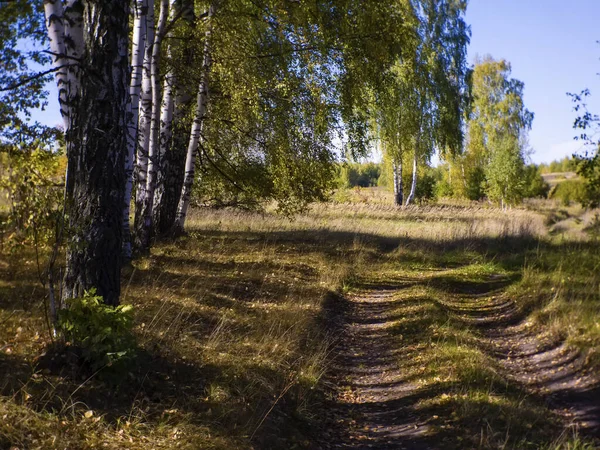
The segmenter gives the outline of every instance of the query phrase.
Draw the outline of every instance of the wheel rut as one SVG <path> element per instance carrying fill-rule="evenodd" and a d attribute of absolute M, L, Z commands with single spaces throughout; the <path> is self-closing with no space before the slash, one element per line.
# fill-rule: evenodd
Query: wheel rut
<path fill-rule="evenodd" d="M 584 435 L 600 438 L 600 377 L 589 369 L 587 354 L 567 344 L 562 337 L 536 327 L 525 317 L 516 303 L 501 290 L 495 292 L 474 294 L 468 292 L 456 295 L 444 303 L 446 308 L 458 319 L 465 323 L 476 327 L 483 346 L 487 353 L 493 355 L 499 363 L 505 377 L 521 386 L 530 393 L 541 396 L 552 411 L 562 417 L 566 426 Z M 489 278 L 497 280 L 501 277 L 497 275 Z"/>
<path fill-rule="evenodd" d="M 368 287 L 355 292 L 346 299 L 347 307 L 339 323 L 341 339 L 328 381 L 333 386 L 335 399 L 330 406 L 334 433 L 322 447 L 333 449 L 350 448 L 407 449 L 435 448 L 426 436 L 429 430 L 427 420 L 420 416 L 414 408 L 415 401 L 421 393 L 417 384 L 406 379 L 405 372 L 399 362 L 406 356 L 405 351 L 397 346 L 391 328 L 395 325 L 398 302 L 395 298 L 397 292 L 410 286 L 410 283 L 400 283 Z"/>
<path fill-rule="evenodd" d="M 331 392 L 331 400 L 328 406 L 329 430 L 318 448 L 339 449 L 355 448 L 398 449 L 439 449 L 462 448 L 460 442 L 450 442 L 448 436 L 441 440 L 432 424 L 437 417 L 419 406 L 420 401 L 437 395 L 410 375 L 405 367 L 416 364 L 421 345 L 402 346 L 397 336 L 397 323 L 412 313 L 407 304 L 419 307 L 424 303 L 414 289 L 432 287 L 426 278 L 403 279 L 383 284 L 366 284 L 345 298 L 343 307 L 336 320 L 339 342 L 326 382 Z M 496 360 L 503 378 L 539 399 L 569 427 L 584 436 L 600 437 L 600 385 L 597 374 L 588 371 L 586 355 L 567 345 L 561 337 L 535 328 L 498 284 L 502 284 L 502 276 L 491 276 L 488 291 L 482 285 L 475 291 L 465 289 L 439 290 L 433 301 L 453 319 L 472 329 L 482 350 Z"/>

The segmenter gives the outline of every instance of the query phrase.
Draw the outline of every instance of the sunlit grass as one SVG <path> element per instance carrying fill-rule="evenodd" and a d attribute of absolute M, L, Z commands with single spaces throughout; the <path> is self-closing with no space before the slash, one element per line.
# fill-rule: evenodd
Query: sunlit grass
<path fill-rule="evenodd" d="M 472 448 L 537 448 L 554 443 L 573 450 L 592 448 L 576 440 L 558 442 L 558 423 L 541 402 L 505 380 L 495 359 L 488 353 L 477 329 L 458 320 L 450 307 L 469 306 L 475 296 L 510 296 L 531 323 L 566 336 L 567 342 L 589 352 L 591 365 L 600 348 L 598 266 L 598 243 L 548 235 L 543 214 L 521 208 L 506 213 L 489 207 L 450 205 L 400 209 L 383 203 L 377 195 L 362 202 L 315 205 L 308 213 L 289 219 L 269 212 L 254 213 L 231 210 L 195 210 L 191 216 L 186 237 L 156 243 L 150 255 L 138 260 L 123 273 L 123 302 L 135 305 L 135 331 L 141 351 L 137 364 L 124 378 L 120 390 L 76 372 L 40 370 L 35 364 L 49 339 L 42 310 L 43 289 L 38 283 L 32 252 L 9 256 L 0 262 L 0 393 L 0 447 L 14 445 L 25 448 L 88 448 L 106 442 L 105 448 L 269 448 L 310 447 L 322 421 L 324 396 L 322 383 L 337 337 L 328 332 L 329 315 L 344 293 L 395 280 L 408 285 L 393 296 L 398 306 L 394 320 L 387 329 L 397 343 L 406 377 L 425 392 L 417 407 L 429 413 L 436 433 Z"/>

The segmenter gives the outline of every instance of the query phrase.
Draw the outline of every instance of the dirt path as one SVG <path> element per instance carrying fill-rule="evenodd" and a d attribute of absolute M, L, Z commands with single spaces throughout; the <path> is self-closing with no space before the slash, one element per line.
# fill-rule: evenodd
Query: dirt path
<path fill-rule="evenodd" d="M 363 285 L 346 298 L 336 319 L 340 338 L 336 357 L 328 380 L 333 399 L 330 406 L 331 432 L 320 446 L 325 448 L 432 449 L 475 448 L 496 448 L 494 443 L 503 438 L 493 431 L 493 419 L 484 418 L 488 428 L 485 438 L 482 424 L 479 445 L 476 435 L 468 445 L 461 436 L 461 422 L 455 410 L 430 406 L 433 399 L 446 396 L 445 390 L 461 391 L 458 385 L 444 382 L 442 373 L 439 384 L 423 383 L 418 374 L 424 374 L 423 355 L 434 347 L 435 321 L 422 311 L 441 310 L 453 321 L 470 330 L 477 348 L 494 361 L 500 375 L 524 399 L 549 410 L 547 414 L 559 417 L 566 427 L 574 427 L 584 435 L 600 437 L 600 387 L 596 377 L 585 370 L 585 357 L 551 334 L 537 331 L 525 321 L 515 304 L 503 294 L 504 279 L 500 276 L 491 276 L 483 283 L 438 290 L 432 295 L 432 280 L 440 274 L 420 274 L 413 278 L 399 279 L 383 284 Z M 470 421 L 477 422 L 476 414 Z"/>
<path fill-rule="evenodd" d="M 406 351 L 396 345 L 390 330 L 397 318 L 395 314 L 398 305 L 397 292 L 410 287 L 410 283 L 400 283 L 376 286 L 358 291 L 347 298 L 347 308 L 341 318 L 341 342 L 333 368 L 333 382 L 336 386 L 337 399 L 332 408 L 337 432 L 329 442 L 329 448 L 383 448 L 405 449 L 429 448 L 424 439 L 429 428 L 426 420 L 412 408 L 420 389 L 416 383 L 407 380 L 399 361 L 407 356 Z"/>

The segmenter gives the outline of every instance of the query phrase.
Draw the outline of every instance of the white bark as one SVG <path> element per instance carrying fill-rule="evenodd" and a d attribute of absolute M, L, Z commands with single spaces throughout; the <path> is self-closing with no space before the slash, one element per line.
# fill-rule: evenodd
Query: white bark
<path fill-rule="evenodd" d="M 158 148 L 158 157 L 159 163 L 156 171 L 162 171 L 162 162 L 170 144 L 172 131 L 172 126 L 174 107 L 174 91 L 176 83 L 176 78 L 173 68 L 169 67 L 165 75 L 163 90 L 163 97 L 160 116 L 160 124 Z M 171 0 L 169 17 L 171 25 L 176 18 L 176 4 L 177 0 Z M 171 44 L 168 42 L 167 54 L 170 59 L 171 56 Z M 157 173 L 157 179 L 160 178 Z"/>
<path fill-rule="evenodd" d="M 160 116 L 160 124 L 158 150 L 158 161 L 156 173 L 156 183 L 151 213 L 153 217 L 158 216 L 154 209 L 160 207 L 160 198 L 162 194 L 165 174 L 168 169 L 168 161 L 166 157 L 171 145 L 172 135 L 172 127 L 174 111 L 176 77 L 172 68 L 169 68 L 165 76 L 163 91 L 163 97 Z M 171 16 L 175 10 L 172 0 L 171 9 Z M 170 44 L 167 53 L 170 57 Z"/>
<path fill-rule="evenodd" d="M 134 17 L 132 47 L 131 62 L 131 77 L 129 89 L 130 102 L 128 106 L 129 111 L 128 120 L 127 147 L 128 151 L 126 157 L 125 169 L 126 177 L 126 182 L 123 211 L 123 234 L 124 238 L 123 249 L 123 254 L 126 259 L 130 259 L 132 254 L 130 223 L 130 211 L 131 197 L 133 185 L 133 171 L 137 138 L 139 114 L 139 105 L 142 76 L 142 68 L 146 37 L 146 16 L 148 8 L 148 0 L 136 0 L 134 3 Z"/>
<path fill-rule="evenodd" d="M 413 167 L 412 178 L 411 189 L 406 201 L 406 206 L 408 206 L 414 199 L 416 193 L 417 179 L 417 168 L 418 152 L 416 148 L 415 151 L 413 159 Z"/>
<path fill-rule="evenodd" d="M 67 75 L 69 89 L 73 93 L 70 95 L 77 95 L 79 80 L 79 66 L 78 62 L 84 55 L 83 20 L 82 12 L 83 8 L 82 0 L 67 0 L 64 10 L 65 19 L 64 23 L 65 45 L 65 49 L 67 53 L 69 61 L 68 76 Z"/>
<path fill-rule="evenodd" d="M 162 41 L 166 26 L 169 8 L 169 0 L 161 0 L 158 24 L 152 48 L 152 55 L 150 71 L 151 92 L 152 92 L 151 98 L 152 104 L 151 108 L 150 131 L 148 139 L 147 168 L 146 185 L 141 197 L 141 202 L 135 207 L 142 206 L 141 214 L 136 214 L 136 219 L 140 221 L 136 226 L 137 239 L 140 248 L 145 249 L 149 247 L 152 230 L 152 204 L 156 184 L 157 168 L 159 164 L 158 158 L 161 107 L 160 65 L 161 47 Z"/>
<path fill-rule="evenodd" d="M 205 117 L 208 99 L 208 81 L 211 63 L 211 41 L 212 25 L 210 22 L 215 10 L 214 2 L 209 8 L 208 15 L 209 24 L 206 32 L 203 53 L 203 62 L 201 78 L 198 91 L 194 119 L 192 124 L 186 158 L 184 182 L 177 210 L 175 222 L 174 226 L 176 231 L 181 232 L 183 231 L 190 201 L 195 172 L 195 159 L 199 146 L 203 121 Z"/>
<path fill-rule="evenodd" d="M 403 196 L 402 173 L 402 161 L 399 157 L 398 160 L 392 163 L 393 176 L 394 192 L 394 203 L 398 206 L 403 206 Z"/>
<path fill-rule="evenodd" d="M 136 200 L 135 198 L 136 214 L 142 208 L 147 182 L 148 158 L 152 112 L 152 91 L 151 74 L 152 52 L 153 48 L 155 31 L 154 18 L 154 0 L 148 0 L 148 6 L 146 18 L 146 38 L 142 68 L 142 81 L 140 99 L 140 107 L 137 140 L 137 158 L 135 166 Z"/>
<path fill-rule="evenodd" d="M 70 122 L 69 118 L 70 114 L 67 98 L 68 88 L 68 72 L 67 68 L 68 64 L 65 48 L 64 23 L 64 12 L 61 0 L 44 0 L 44 7 L 46 22 L 52 56 L 52 62 L 53 66 L 56 70 L 55 77 L 58 90 L 60 110 L 66 132 L 70 127 Z"/>

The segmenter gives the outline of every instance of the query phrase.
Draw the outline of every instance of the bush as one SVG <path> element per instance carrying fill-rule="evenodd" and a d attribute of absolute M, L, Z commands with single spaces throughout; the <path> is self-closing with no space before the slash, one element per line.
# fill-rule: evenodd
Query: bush
<path fill-rule="evenodd" d="M 540 173 L 538 167 L 534 165 L 529 165 L 525 167 L 524 178 L 523 196 L 526 198 L 537 198 L 539 197 L 546 198 L 550 190 L 550 186 L 544 179 Z"/>
<path fill-rule="evenodd" d="M 586 204 L 586 192 L 584 183 L 580 180 L 566 180 L 556 185 L 550 192 L 550 198 L 560 200 L 563 205 L 568 206 L 572 202 L 577 202 L 582 204 Z"/>
<path fill-rule="evenodd" d="M 436 175 L 431 168 L 427 167 L 426 172 L 420 175 L 420 176 L 417 180 L 417 185 L 415 195 L 416 199 L 422 202 L 425 201 L 429 201 L 435 198 L 436 190 L 436 186 L 437 182 Z"/>
<path fill-rule="evenodd" d="M 93 289 L 80 298 L 67 301 L 68 307 L 59 312 L 58 327 L 67 341 L 80 350 L 83 362 L 95 370 L 120 363 L 132 356 L 136 344 L 132 332 L 133 321 L 131 305 L 109 306 L 104 303 L 102 297 L 96 295 Z"/>

